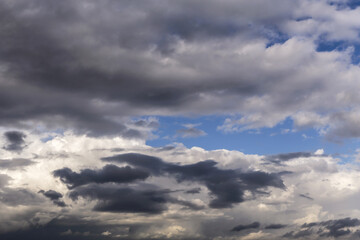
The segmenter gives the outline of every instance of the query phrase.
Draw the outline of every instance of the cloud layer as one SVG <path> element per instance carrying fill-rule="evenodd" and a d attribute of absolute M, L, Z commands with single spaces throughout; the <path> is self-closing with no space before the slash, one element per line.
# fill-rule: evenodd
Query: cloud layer
<path fill-rule="evenodd" d="M 355 0 L 254 0 L 250 1 L 182 0 L 173 1 L 159 0 L 138 1 L 118 0 L 65 0 L 59 1 L 37 0 L 2 0 L 0 7 L 0 239 L 56 239 L 215 239 L 358 239 L 360 235 L 360 213 L 358 205 L 360 194 L 358 156 L 325 153 L 323 149 L 291 152 L 285 151 L 269 155 L 251 154 L 223 149 L 213 150 L 185 146 L 178 141 L 166 146 L 151 147 L 147 141 L 163 135 L 172 140 L 185 141 L 201 136 L 205 143 L 207 135 L 233 133 L 276 127 L 283 122 L 290 122 L 284 133 L 313 129 L 326 140 L 337 142 L 360 137 L 359 52 L 360 8 Z M 167 122 L 173 132 L 162 132 L 160 119 L 165 116 L 175 116 L 183 120 Z M 225 120 L 209 123 L 184 124 L 189 119 L 219 117 Z"/>
<path fill-rule="evenodd" d="M 0 107 L 1 124 L 5 126 L 32 127 L 39 125 L 52 129 L 71 128 L 80 133 L 88 133 L 97 135 L 120 134 L 127 137 L 143 137 L 148 134 L 129 121 L 129 117 L 149 115 L 206 114 L 234 114 L 240 118 L 230 117 L 218 128 L 226 132 L 273 126 L 290 117 L 297 128 L 312 127 L 319 129 L 330 139 L 359 137 L 358 126 L 359 104 L 357 77 L 360 69 L 353 61 L 357 42 L 359 9 L 347 7 L 346 1 L 293 1 L 277 0 L 272 4 L 262 0 L 257 0 L 250 3 L 228 0 L 224 2 L 212 1 L 178 1 L 170 4 L 166 1 L 150 1 L 139 3 L 109 0 L 99 1 L 63 1 L 59 3 L 38 0 L 30 1 L 2 1 L 0 8 L 2 14 L 0 30 L 1 37 L 0 82 L 2 103 Z M 201 135 L 205 133 L 188 129 L 181 132 L 184 136 Z M 330 45 L 335 41 L 342 42 L 339 48 L 326 48 L 320 52 L 322 46 Z"/>

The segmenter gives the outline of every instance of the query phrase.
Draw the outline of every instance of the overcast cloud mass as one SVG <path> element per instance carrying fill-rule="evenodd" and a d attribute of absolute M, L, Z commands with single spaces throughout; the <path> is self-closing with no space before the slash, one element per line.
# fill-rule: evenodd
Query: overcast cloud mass
<path fill-rule="evenodd" d="M 8 240 L 33 239 L 39 240 L 173 239 L 212 239 L 220 240 L 243 239 L 360 239 L 360 149 L 359 145 L 360 131 L 360 0 L 178 0 L 174 1 L 162 0 L 133 1 L 125 0 L 1 0 L 0 8 L 0 239 Z"/>

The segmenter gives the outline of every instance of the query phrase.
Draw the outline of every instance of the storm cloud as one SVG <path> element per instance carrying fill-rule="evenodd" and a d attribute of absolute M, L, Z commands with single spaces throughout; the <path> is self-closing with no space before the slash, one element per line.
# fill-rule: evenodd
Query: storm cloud
<path fill-rule="evenodd" d="M 211 194 L 216 198 L 210 201 L 210 207 L 215 208 L 225 208 L 230 207 L 234 204 L 244 202 L 244 191 L 248 190 L 252 192 L 257 193 L 259 189 L 270 187 L 274 187 L 284 189 L 285 187 L 281 179 L 280 174 L 272 173 L 267 173 L 259 171 L 253 172 L 241 172 L 241 170 L 221 169 L 216 167 L 217 162 L 213 160 L 206 160 L 194 164 L 184 165 L 180 165 L 172 163 L 168 163 L 159 158 L 151 156 L 135 153 L 127 153 L 104 158 L 102 160 L 122 163 L 126 163 L 130 165 L 144 169 L 155 175 L 165 175 L 173 177 L 179 182 L 189 181 L 204 184 L 211 192 Z"/>
<path fill-rule="evenodd" d="M 125 187 L 108 186 L 88 185 L 90 186 L 79 187 L 69 193 L 72 200 L 77 200 L 80 196 L 94 200 L 98 200 L 98 201 L 94 208 L 95 211 L 122 212 L 137 213 L 157 214 L 167 209 L 166 204 L 169 202 L 168 191 L 150 190 L 135 190 L 131 188 Z"/>
<path fill-rule="evenodd" d="M 128 166 L 124 167 L 118 167 L 115 165 L 105 165 L 101 170 L 84 169 L 77 173 L 68 168 L 59 169 L 53 172 L 54 177 L 59 177 L 62 182 L 66 184 L 69 189 L 72 189 L 79 186 L 91 183 L 105 183 L 110 182 L 123 183 L 127 183 L 132 182 L 138 180 L 143 180 L 149 177 L 149 173 L 142 170 L 132 168 Z"/>

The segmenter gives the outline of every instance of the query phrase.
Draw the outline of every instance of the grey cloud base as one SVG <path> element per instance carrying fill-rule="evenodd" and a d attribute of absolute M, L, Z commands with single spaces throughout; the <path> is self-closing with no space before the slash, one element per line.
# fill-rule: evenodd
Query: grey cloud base
<path fill-rule="evenodd" d="M 186 115 L 229 114 L 241 117 L 227 119 L 219 129 L 228 132 L 265 127 L 272 127 L 290 116 L 296 128 L 311 127 L 326 130 L 329 139 L 358 137 L 357 123 L 358 109 L 353 103 L 360 103 L 357 97 L 358 85 L 349 76 L 355 75 L 359 68 L 344 60 L 350 54 L 345 51 L 317 52 L 317 41 L 354 41 L 351 37 L 359 27 L 351 23 L 333 24 L 334 19 L 330 16 L 343 16 L 347 9 L 339 8 L 324 1 L 319 3 L 328 15 L 325 25 L 338 26 L 333 29 L 322 27 L 311 39 L 301 26 L 310 21 L 314 27 L 325 21 L 320 15 L 315 1 L 293 1 L 277 0 L 271 4 L 263 0 L 247 2 L 227 0 L 224 4 L 217 1 L 207 1 L 205 8 L 203 1 L 177 1 L 169 4 L 165 1 L 130 2 L 109 0 L 97 1 L 70 1 L 52 2 L 41 0 L 4 0 L 0 5 L 0 43 L 2 47 L 0 53 L 0 125 L 32 128 L 38 124 L 49 129 L 67 129 L 96 136 L 117 134 L 132 138 L 147 138 L 149 129 L 157 126 L 150 123 L 144 128 L 143 124 L 129 124 L 129 118 L 136 116 L 163 115 Z M 207 134 L 197 128 L 178 130 L 183 137 L 201 136 Z M 7 145 L 8 150 L 20 150 L 20 145 L 16 145 Z M 335 33 L 334 29 L 340 29 L 347 33 L 342 36 Z M 357 14 L 357 9 L 351 9 L 350 14 Z M 342 96 L 345 90 L 349 98 Z M 266 11 L 258 6 L 267 6 Z"/>

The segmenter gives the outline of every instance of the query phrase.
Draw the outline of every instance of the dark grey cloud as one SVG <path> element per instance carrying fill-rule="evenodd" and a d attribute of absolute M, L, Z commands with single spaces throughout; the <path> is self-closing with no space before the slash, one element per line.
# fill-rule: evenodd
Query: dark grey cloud
<path fill-rule="evenodd" d="M 322 236 L 335 237 L 339 237 L 341 236 L 350 234 L 352 232 L 347 228 L 352 227 L 360 226 L 360 220 L 356 218 L 342 218 L 344 219 L 331 220 L 318 223 L 320 224 L 318 225 L 323 226 L 329 231 L 321 234 Z"/>
<path fill-rule="evenodd" d="M 61 200 L 60 200 L 63 196 L 62 194 L 53 190 L 43 191 L 45 190 L 40 190 L 39 193 L 41 193 L 46 197 L 50 199 L 56 205 L 60 207 L 64 207 L 67 205 Z"/>
<path fill-rule="evenodd" d="M 95 211 L 116 212 L 139 213 L 158 214 L 167 209 L 167 204 L 172 203 L 181 205 L 192 210 L 199 210 L 203 208 L 190 202 L 175 199 L 170 196 L 171 191 L 167 190 L 151 189 L 137 189 L 126 187 L 122 187 L 111 185 L 96 185 L 92 184 L 85 186 L 81 186 L 71 191 L 69 195 L 71 199 L 75 201 L 80 197 L 86 198 L 92 200 L 97 200 L 97 203 L 94 208 Z"/>
<path fill-rule="evenodd" d="M 253 222 L 253 223 L 246 225 L 239 225 L 234 227 L 231 231 L 235 231 L 237 232 L 249 229 L 255 229 L 260 227 L 260 223 L 258 222 Z"/>
<path fill-rule="evenodd" d="M 292 231 L 287 233 L 282 237 L 289 238 L 300 238 L 308 236 L 315 234 L 319 237 L 325 237 L 336 238 L 344 236 L 356 235 L 356 231 L 354 232 L 348 228 L 360 226 L 360 220 L 356 218 L 346 218 L 331 220 L 319 222 L 306 223 L 301 226 L 301 230 L 297 231 Z"/>
<path fill-rule="evenodd" d="M 165 170 L 164 169 L 167 165 L 162 159 L 152 156 L 136 153 L 124 153 L 126 154 L 121 154 L 109 157 L 102 158 L 103 161 L 111 162 L 115 162 L 126 163 L 130 165 L 144 169 L 151 172 L 152 174 L 157 175 L 158 175 Z"/>
<path fill-rule="evenodd" d="M 72 189 L 79 186 L 91 183 L 105 183 L 109 182 L 122 183 L 128 183 L 133 182 L 137 180 L 143 180 L 149 177 L 149 173 L 140 169 L 134 169 L 128 166 L 124 167 L 119 167 L 115 165 L 109 165 L 104 166 L 101 170 L 84 169 L 77 173 L 68 168 L 59 169 L 54 171 L 53 174 L 55 177 L 59 177 L 62 182 L 66 184 L 69 189 Z"/>
<path fill-rule="evenodd" d="M 215 208 L 225 208 L 230 207 L 234 204 L 239 203 L 244 201 L 244 191 L 248 190 L 255 193 L 260 193 L 259 189 L 270 187 L 275 187 L 284 189 L 285 187 L 281 179 L 280 174 L 268 173 L 259 171 L 253 172 L 241 172 L 240 170 L 220 169 L 216 167 L 217 162 L 210 160 L 202 161 L 194 164 L 184 165 L 179 165 L 165 162 L 161 159 L 156 157 L 134 153 L 127 153 L 101 159 L 103 160 L 124 163 L 147 170 L 154 175 L 165 175 L 176 178 L 178 182 L 188 181 L 197 182 L 205 185 L 210 191 L 215 198 L 211 200 L 210 207 Z"/>
<path fill-rule="evenodd" d="M 27 166 L 29 166 L 34 164 L 37 163 L 33 161 L 28 159 L 19 158 L 16 158 L 12 159 L 6 159 L 0 160 L 0 168 L 13 170 L 17 169 L 21 169 Z"/>
<path fill-rule="evenodd" d="M 333 96 L 332 81 L 342 77 L 330 77 L 321 71 L 319 78 L 309 74 L 302 84 L 293 83 L 301 76 L 292 65 L 305 67 L 308 62 L 319 63 L 311 42 L 296 44 L 313 51 L 303 51 L 299 58 L 275 70 L 266 66 L 266 61 L 273 61 L 274 56 L 265 53 L 266 45 L 271 46 L 277 42 L 281 48 L 283 42 L 291 37 L 288 33 L 287 24 L 307 16 L 299 16 L 298 8 L 301 1 L 274 0 L 274 4 L 269 7 L 265 0 L 244 1 L 227 1 L 225 5 L 213 0 L 205 2 L 198 0 L 189 2 L 183 0 L 169 3 L 165 0 L 140 2 L 107 0 L 103 1 L 75 1 L 66 0 L 56 3 L 40 0 L 18 0 L 14 2 L 2 1 L 0 7 L 1 70 L 0 97 L 0 126 L 32 127 L 32 123 L 40 123 L 51 129 L 72 129 L 79 133 L 98 135 L 119 135 L 138 138 L 148 137 L 148 131 L 139 130 L 135 127 L 155 127 L 154 122 L 147 125 L 140 120 L 131 126 L 126 122 L 131 117 L 158 115 L 173 115 L 236 114 L 261 116 L 261 121 L 250 116 L 244 125 L 254 128 L 273 125 L 300 111 L 318 112 L 320 108 L 326 115 L 344 106 L 351 107 L 346 101 L 336 101 L 337 108 L 322 100 Z M 264 44 L 247 53 L 254 57 L 250 60 L 241 54 L 234 54 L 234 49 L 255 43 Z M 338 136 L 359 136 L 359 131 L 344 129 L 340 126 Z M 261 99 L 265 96 L 267 100 L 261 104 L 248 107 L 248 100 Z M 185 134 L 202 134 L 193 128 Z M 306 99 L 320 99 L 316 104 L 310 104 Z M 266 10 L 257 6 L 267 6 Z M 277 89 L 280 83 L 284 88 Z M 345 90 L 352 87 L 344 85 Z M 331 64 L 328 60 L 323 65 Z M 341 117 L 340 122 L 347 121 Z"/>
<path fill-rule="evenodd" d="M 267 229 L 280 229 L 285 228 L 289 225 L 279 224 L 272 224 L 268 225 L 264 228 Z"/>
<path fill-rule="evenodd" d="M 13 230 L 5 233 L 3 232 L 0 233 L 0 239 L 13 240 L 20 240 L 24 239 L 35 240 L 47 240 L 51 239 L 58 240 L 108 240 L 113 239 L 113 236 L 108 236 L 102 235 L 103 232 L 110 231 L 115 235 L 120 234 L 125 235 L 125 237 L 119 237 L 116 239 L 134 239 L 130 236 L 127 236 L 128 230 L 132 225 L 119 225 L 113 226 L 105 224 L 100 221 L 91 220 L 87 220 L 83 218 L 79 218 L 74 216 L 61 216 L 63 217 L 53 219 L 49 222 L 43 225 L 35 223 L 28 228 L 26 228 L 19 230 Z"/>
<path fill-rule="evenodd" d="M 22 150 L 25 146 L 25 142 L 26 134 L 22 133 L 24 132 L 16 131 L 9 131 L 4 133 L 4 136 L 7 142 L 7 145 L 3 148 L 9 151 L 13 151 L 18 152 L 22 151 Z"/>
<path fill-rule="evenodd" d="M 294 231 L 293 231 L 286 233 L 281 237 L 289 239 L 291 238 L 295 238 L 294 239 L 307 237 L 313 234 L 313 231 L 310 229 L 304 229 L 306 230 L 301 230 L 296 232 Z"/>
<path fill-rule="evenodd" d="M 184 192 L 187 194 L 197 194 L 201 192 L 201 188 L 192 188 L 194 189 L 190 189 Z"/>
<path fill-rule="evenodd" d="M 165 1 L 134 2 L 109 0 L 103 1 L 64 1 L 57 3 L 50 3 L 45 0 L 17 1 L 13 3 L 5 1 L 0 4 L 0 26 L 1 62 L 5 65 L 3 73 L 5 82 L 0 85 L 0 124 L 21 126 L 26 119 L 39 121 L 50 127 L 72 128 L 81 133 L 98 134 L 119 134 L 130 137 L 143 137 L 142 132 L 127 126 L 114 119 L 131 116 L 148 115 L 161 111 L 167 114 L 177 114 L 183 112 L 199 112 L 196 102 L 204 105 L 200 112 L 231 112 L 235 106 L 226 107 L 230 101 L 224 100 L 216 107 L 206 103 L 209 96 L 219 99 L 229 95 L 245 97 L 253 94 L 265 92 L 262 85 L 238 76 L 238 67 L 229 69 L 213 68 L 213 62 L 205 63 L 212 58 L 202 54 L 194 55 L 194 60 L 190 62 L 188 56 L 175 56 L 176 46 L 182 41 L 189 44 L 224 39 L 237 39 L 245 42 L 253 39 L 276 38 L 271 24 L 279 24 L 287 20 L 292 14 L 289 10 L 296 4 L 283 0 L 275 0 L 281 9 L 273 8 L 269 11 L 258 12 L 257 4 L 263 4 L 265 0 L 258 0 L 253 3 L 231 2 L 224 4 L 214 1 L 206 2 L 206 11 L 202 1 L 179 1 L 169 4 Z M 164 67 L 163 56 L 173 56 L 179 63 L 178 67 Z M 144 121 L 137 121 L 136 126 L 144 126 Z M 188 75 L 186 68 L 195 73 Z M 146 57 L 146 53 L 151 53 L 153 57 Z M 224 64 L 229 67 L 233 64 Z"/>

